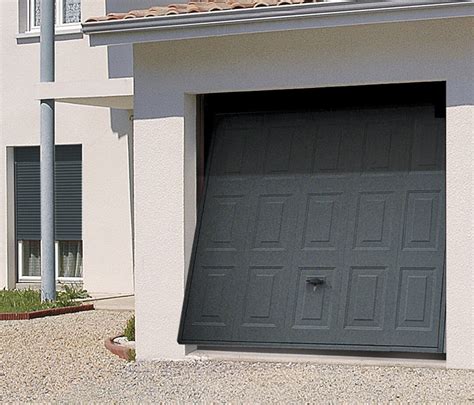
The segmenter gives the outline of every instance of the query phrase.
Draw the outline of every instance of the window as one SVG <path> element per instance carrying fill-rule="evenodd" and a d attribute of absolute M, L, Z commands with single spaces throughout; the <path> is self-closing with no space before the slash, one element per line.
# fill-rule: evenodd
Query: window
<path fill-rule="evenodd" d="M 59 280 L 76 280 L 82 278 L 83 273 L 82 216 L 82 145 L 56 145 L 55 185 L 56 193 L 55 206 L 56 228 L 56 275 Z M 14 172 L 15 228 L 17 252 L 18 277 L 19 281 L 40 281 L 41 271 L 41 219 L 40 196 L 40 149 L 36 146 L 31 147 L 16 147 L 14 151 Z"/>
<path fill-rule="evenodd" d="M 56 0 L 56 27 L 66 26 L 73 24 L 79 24 L 81 19 L 81 0 Z M 40 0 L 29 0 L 29 30 L 38 30 L 40 26 Z"/>
<path fill-rule="evenodd" d="M 57 256 L 56 260 L 57 266 L 57 276 L 59 279 L 64 278 L 82 278 L 82 241 L 59 241 L 57 244 Z"/>
<path fill-rule="evenodd" d="M 64 280 L 74 280 L 81 279 L 83 274 L 82 257 L 82 241 L 56 241 L 56 278 L 61 281 Z M 39 280 L 41 275 L 41 242 L 38 240 L 20 240 L 18 243 L 18 258 L 19 280 Z"/>
<path fill-rule="evenodd" d="M 18 263 L 20 274 L 20 278 L 39 278 L 41 274 L 40 265 L 40 241 L 36 240 L 31 240 L 25 241 L 21 240 L 23 241 L 18 241 Z"/>

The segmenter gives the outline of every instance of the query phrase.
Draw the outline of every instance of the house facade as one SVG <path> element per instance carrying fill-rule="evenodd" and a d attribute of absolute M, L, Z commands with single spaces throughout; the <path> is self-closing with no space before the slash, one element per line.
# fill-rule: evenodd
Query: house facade
<path fill-rule="evenodd" d="M 116 104 L 114 108 L 62 103 L 56 92 L 56 222 L 57 277 L 59 282 L 80 283 L 91 293 L 133 294 L 132 206 L 132 139 L 131 106 Z M 39 69 L 39 2 L 26 0 L 7 0 L 0 2 L 0 105 L 0 163 L 3 175 L 0 184 L 0 247 L 0 288 L 39 287 L 40 261 L 39 149 L 40 137 L 40 113 L 38 95 Z M 116 86 L 131 87 L 132 62 L 130 51 L 124 48 L 115 54 L 105 48 L 91 49 L 81 30 L 81 16 L 107 12 L 107 2 L 91 0 L 57 1 L 56 34 L 56 78 L 58 83 L 68 83 L 69 88 L 64 89 L 63 96 L 90 88 L 100 88 L 100 83 L 115 79 Z M 121 56 L 119 68 L 113 60 Z"/>
<path fill-rule="evenodd" d="M 89 19 L 83 26 L 92 46 L 133 44 L 134 72 L 134 185 L 137 352 L 138 359 L 183 359 L 190 353 L 235 356 L 250 352 L 258 358 L 264 355 L 350 353 L 404 353 L 405 357 L 434 358 L 447 367 L 474 368 L 472 177 L 473 97 L 473 2 L 328 2 L 304 4 L 242 1 L 172 5 Z"/>
<path fill-rule="evenodd" d="M 115 6 L 82 0 L 84 38 L 76 41 L 84 52 L 74 71 L 61 56 L 63 42 L 57 41 L 58 82 L 34 86 L 39 78 L 33 76 L 29 90 L 38 98 L 57 100 L 57 144 L 82 145 L 82 231 L 84 284 L 89 290 L 88 275 L 105 284 L 127 265 L 135 283 L 137 359 L 185 359 L 188 355 L 273 357 L 324 358 L 333 353 L 356 354 L 362 363 L 372 353 L 432 361 L 449 368 L 474 368 L 473 186 L 474 84 L 474 1 L 376 1 L 372 2 L 228 1 L 168 5 L 152 1 L 136 4 L 117 1 Z M 27 238 L 31 218 L 19 212 L 14 222 L 7 214 L 20 204 L 8 198 L 10 189 L 27 190 L 18 197 L 28 205 L 29 178 L 16 179 L 7 173 L 29 172 L 34 153 L 11 151 L 12 147 L 37 145 L 38 122 L 25 121 L 25 106 L 11 107 L 25 78 L 10 93 L 2 91 L 2 136 L 5 164 L 4 230 L 19 221 Z M 57 150 L 66 174 L 78 170 L 77 149 Z M 10 231 L 2 260 L 17 257 L 19 243 L 33 247 Z M 13 140 L 13 133 L 31 124 L 31 143 Z M 60 226 L 78 234 L 75 210 Z M 23 104 L 31 106 L 31 117 L 37 116 L 37 102 L 30 96 Z M 1 78 L 14 77 L 2 65 Z M 11 52 L 24 50 L 13 40 Z"/>

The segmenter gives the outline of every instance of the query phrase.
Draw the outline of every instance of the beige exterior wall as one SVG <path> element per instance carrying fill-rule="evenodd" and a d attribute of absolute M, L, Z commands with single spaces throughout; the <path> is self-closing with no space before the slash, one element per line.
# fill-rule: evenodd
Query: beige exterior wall
<path fill-rule="evenodd" d="M 84 106 L 56 103 L 56 144 L 83 144 L 83 219 L 84 285 L 87 290 L 94 293 L 133 293 L 132 235 L 129 152 L 131 129 L 130 112 L 98 107 Z M 8 242 L 7 221 L 8 216 L 7 203 L 12 191 L 7 189 L 7 146 L 39 145 L 39 102 L 35 100 L 36 86 L 39 81 L 39 38 L 18 38 L 22 17 L 18 7 L 22 0 L 1 0 L 0 5 L 0 164 L 2 172 L 0 187 L 0 288 L 7 285 Z M 107 80 L 111 68 L 106 48 L 90 48 L 88 38 L 78 34 L 71 36 L 59 36 L 56 45 L 56 78 L 57 82 Z M 105 0 L 82 0 L 82 16 L 104 14 Z"/>
<path fill-rule="evenodd" d="M 472 269 L 474 245 L 473 191 L 474 157 L 474 63 L 473 18 L 460 20 L 391 24 L 239 36 L 135 45 L 135 122 L 135 203 L 137 354 L 139 359 L 181 359 L 191 348 L 176 344 L 187 266 L 190 255 L 195 223 L 195 122 L 194 95 L 203 93 L 302 88 L 425 81 L 447 81 L 447 199 L 447 367 L 474 368 L 474 273 Z"/>

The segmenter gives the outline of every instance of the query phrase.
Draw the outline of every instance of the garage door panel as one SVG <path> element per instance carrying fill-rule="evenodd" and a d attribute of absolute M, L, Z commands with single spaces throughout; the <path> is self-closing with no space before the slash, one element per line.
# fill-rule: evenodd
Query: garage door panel
<path fill-rule="evenodd" d="M 267 133 L 265 146 L 264 169 L 264 175 L 279 175 L 291 173 L 290 166 L 292 162 L 291 156 L 292 152 L 292 147 L 295 135 L 293 128 L 287 128 L 284 127 L 280 128 L 268 128 Z"/>
<path fill-rule="evenodd" d="M 282 282 L 284 266 L 251 266 L 248 271 L 248 279 L 246 285 L 247 285 L 244 302 L 244 313 L 242 326 L 254 326 L 275 327 L 278 321 L 278 312 L 282 290 Z"/>
<path fill-rule="evenodd" d="M 276 127 L 274 122 L 270 127 L 265 130 L 266 134 L 265 141 L 265 152 L 263 162 L 263 174 L 266 176 L 280 176 L 299 174 L 307 172 L 307 159 L 300 159 L 307 151 L 305 131 L 305 127 L 283 125 Z"/>
<path fill-rule="evenodd" d="M 334 343 L 339 304 L 339 298 L 344 255 L 345 237 L 345 227 L 348 212 L 345 203 L 347 187 L 349 183 L 348 176 L 334 176 L 330 175 L 311 177 L 302 182 L 302 197 L 299 202 L 299 215 L 296 233 L 297 239 L 292 261 L 290 290 L 287 309 L 287 333 L 286 338 L 288 342 L 296 342 L 306 344 L 310 344 L 315 341 L 326 344 Z M 323 284 L 312 284 L 307 282 L 315 278 Z"/>
<path fill-rule="evenodd" d="M 384 326 L 385 307 L 387 290 L 388 266 L 351 266 L 348 272 L 348 276 L 347 285 L 343 293 L 343 298 L 345 302 L 344 330 L 361 330 L 363 331 L 372 330 L 382 331 Z"/>
<path fill-rule="evenodd" d="M 441 203 L 441 190 L 434 190 L 430 191 L 407 191 L 404 218 L 402 250 L 430 250 L 435 251 L 439 249 L 440 237 L 440 223 L 442 220 L 440 213 Z"/>
<path fill-rule="evenodd" d="M 385 175 L 389 175 L 394 172 L 406 170 L 408 160 L 407 156 L 408 146 L 408 136 L 410 133 L 409 122 L 400 120 L 387 121 L 385 120 L 362 120 L 358 121 L 358 125 L 363 125 L 364 141 L 364 149 L 362 157 L 361 171 L 363 176 L 369 176 L 374 174 Z"/>
<path fill-rule="evenodd" d="M 288 267 L 284 265 L 250 265 L 245 275 L 246 281 L 239 295 L 238 306 L 241 310 L 236 312 L 236 321 L 233 332 L 233 338 L 239 341 L 258 342 L 279 342 L 283 341 L 285 316 L 286 294 Z"/>
<path fill-rule="evenodd" d="M 397 294 L 395 328 L 389 339 L 392 344 L 400 344 L 416 347 L 439 347 L 440 319 L 444 316 L 441 307 L 444 272 L 444 253 L 446 241 L 445 232 L 445 213 L 444 172 L 440 171 L 438 175 L 428 175 L 422 172 L 416 181 L 416 188 L 410 180 L 410 186 L 405 195 L 406 199 L 404 209 L 402 235 L 398 264 Z"/>
<path fill-rule="evenodd" d="M 225 266 L 220 267 L 214 266 L 202 266 L 201 271 L 203 275 L 203 284 L 205 287 L 202 293 L 197 295 L 199 304 L 196 306 L 201 310 L 196 314 L 197 318 L 193 324 L 205 323 L 211 325 L 227 326 L 224 308 L 229 296 L 229 289 L 232 282 L 232 274 L 235 270 L 234 266 Z"/>
<path fill-rule="evenodd" d="M 275 250 L 288 249 L 292 240 L 291 238 L 294 233 L 295 222 L 297 217 L 298 187 L 298 183 L 295 179 L 262 177 L 259 179 L 255 179 L 247 197 L 247 210 L 246 215 L 249 219 L 246 235 L 249 250 Z"/>
<path fill-rule="evenodd" d="M 297 233 L 302 235 L 301 249 L 308 251 L 331 250 L 336 250 L 341 239 L 338 237 L 343 226 L 343 217 L 342 208 L 343 192 L 334 192 L 330 193 L 310 193 L 306 195 L 306 203 L 302 213 L 302 232 Z"/>
<path fill-rule="evenodd" d="M 214 137 L 204 207 L 195 248 L 192 277 L 188 291 L 181 340 L 189 343 L 288 344 L 377 347 L 389 350 L 438 350 L 444 264 L 445 228 L 444 120 L 433 117 L 433 109 L 429 108 L 382 109 L 282 114 L 246 114 L 221 118 Z"/>
<path fill-rule="evenodd" d="M 253 222 L 254 227 L 250 234 L 253 235 L 251 247 L 252 250 L 275 250 L 288 249 L 289 239 L 289 227 L 291 224 L 291 207 L 289 207 L 292 194 L 279 194 L 273 193 L 269 194 L 259 195 L 257 201 L 257 208 L 255 218 Z"/>
<path fill-rule="evenodd" d="M 340 113 L 326 114 L 317 113 L 314 117 L 314 128 L 312 134 L 313 139 L 312 141 L 313 147 L 311 161 L 311 174 L 315 176 L 325 176 L 342 177 L 359 170 L 360 168 L 364 145 L 364 135 L 362 127 L 354 124 L 350 117 Z"/>
<path fill-rule="evenodd" d="M 402 211 L 403 199 L 396 191 L 387 191 L 380 190 L 376 191 L 364 191 L 356 193 L 349 193 L 346 202 L 348 209 L 348 219 L 345 230 L 346 241 L 345 250 L 345 254 L 346 260 L 350 263 L 355 260 L 369 262 L 374 259 L 380 258 L 384 261 L 389 260 L 397 260 L 395 255 L 399 244 L 401 229 L 398 219 Z"/>
<path fill-rule="evenodd" d="M 409 166 L 411 172 L 431 172 L 445 169 L 445 153 L 444 120 L 438 119 L 431 119 L 426 118 L 416 120 L 415 127 L 411 141 L 411 145 L 409 157 L 410 159 Z"/>
<path fill-rule="evenodd" d="M 311 167 L 311 172 L 315 174 L 340 174 L 346 168 L 348 151 L 347 132 L 347 125 L 344 125 L 344 121 L 338 122 L 335 120 L 325 123 L 321 120 L 313 131 L 313 149 Z"/>
<path fill-rule="evenodd" d="M 189 339 L 204 340 L 227 340 L 231 339 L 232 335 L 233 320 L 231 308 L 235 305 L 235 278 L 236 266 L 199 266 L 195 268 L 193 284 L 195 287 L 191 293 L 189 298 L 188 321 L 185 326 L 183 332 L 184 336 Z"/>
<path fill-rule="evenodd" d="M 249 140 L 255 132 L 255 129 L 249 129 L 245 130 L 228 130 L 224 132 L 220 141 L 216 146 L 215 158 L 213 162 L 212 170 L 210 174 L 213 176 L 225 177 L 232 176 L 240 176 L 245 172 L 244 168 L 244 158 L 247 157 L 251 149 L 247 145 Z"/>
<path fill-rule="evenodd" d="M 392 312 L 397 292 L 391 288 L 396 281 L 397 255 L 400 238 L 401 228 L 399 219 L 403 209 L 403 193 L 408 165 L 407 153 L 410 139 L 410 121 L 403 111 L 398 114 L 387 111 L 376 113 L 357 111 L 352 114 L 353 124 L 356 132 L 361 134 L 355 146 L 356 161 L 347 186 L 344 203 L 348 212 L 344 232 L 345 236 L 338 316 L 336 327 L 335 341 L 341 344 L 374 346 L 383 345 L 387 337 L 394 328 L 395 320 Z"/>
<path fill-rule="evenodd" d="M 262 160 L 263 144 L 261 120 L 250 119 L 249 125 L 242 128 L 233 128 L 229 123 L 221 125 L 220 129 L 221 135 L 215 143 L 213 154 L 214 157 L 211 163 L 210 176 L 221 178 L 244 178 L 249 175 L 261 172 L 260 163 Z"/>
<path fill-rule="evenodd" d="M 208 251 L 242 251 L 245 244 L 245 240 L 243 233 L 247 222 L 244 214 L 246 206 L 244 199 L 245 194 L 235 194 L 225 195 L 208 196 L 208 203 L 212 210 L 213 215 L 208 215 L 204 217 L 200 235 L 200 247 Z"/>
<path fill-rule="evenodd" d="M 286 340 L 289 342 L 296 342 L 308 344 L 316 340 L 322 344 L 329 344 L 334 342 L 335 323 L 337 318 L 339 283 L 338 284 L 339 273 L 336 267 L 308 266 L 298 268 L 296 280 L 296 288 L 293 289 L 289 299 L 287 319 L 287 328 Z M 308 282 L 315 278 L 322 280 L 323 284 L 314 285 Z"/>
<path fill-rule="evenodd" d="M 341 303 L 339 314 L 337 339 L 342 344 L 377 345 L 383 344 L 394 328 L 395 323 L 394 308 L 397 291 L 392 287 L 396 284 L 397 254 L 400 242 L 401 228 L 399 221 L 404 200 L 399 190 L 399 177 L 394 180 L 382 185 L 386 180 L 379 179 L 370 187 L 361 187 L 361 182 L 354 181 L 353 187 L 365 190 L 349 194 L 349 218 L 346 230 L 347 241 L 344 257 L 344 270 L 341 286 Z"/>
<path fill-rule="evenodd" d="M 438 333 L 441 314 L 441 297 L 439 292 L 442 287 L 442 283 L 443 269 L 438 267 L 420 266 L 406 267 L 399 268 L 400 274 L 398 288 L 398 294 L 396 308 L 396 320 L 395 329 L 390 337 L 391 344 L 402 344 L 407 346 L 422 347 L 438 347 Z"/>
<path fill-rule="evenodd" d="M 355 210 L 355 216 L 354 229 L 349 231 L 353 235 L 352 246 L 352 250 L 389 250 L 392 244 L 392 234 L 394 211 L 394 193 L 385 191 L 383 192 L 362 192 L 357 195 L 357 204 Z"/>
<path fill-rule="evenodd" d="M 399 283 L 397 313 L 397 329 L 420 330 L 431 330 L 434 318 L 435 291 L 437 286 L 438 272 L 436 267 L 404 267 L 399 270 L 401 274 Z"/>
<path fill-rule="evenodd" d="M 312 129 L 308 124 L 308 120 L 302 114 L 265 114 L 263 119 L 264 125 L 259 132 L 260 144 L 259 172 L 267 179 L 276 178 L 283 179 L 308 172 L 310 163 L 311 153 Z"/>
<path fill-rule="evenodd" d="M 271 165 L 267 163 L 272 155 L 266 146 L 259 151 L 266 154 L 266 158 L 260 162 L 260 176 L 255 176 L 246 199 L 247 205 L 245 216 L 249 219 L 245 233 L 245 253 L 241 256 L 239 264 L 238 283 L 239 287 L 236 291 L 236 305 L 234 313 L 233 339 L 250 342 L 271 342 L 283 340 L 287 287 L 289 281 L 291 257 L 294 243 L 294 235 L 298 213 L 298 195 L 299 183 L 290 172 L 295 168 L 292 164 L 283 164 L 274 159 Z M 276 148 L 291 147 L 291 144 L 282 143 Z"/>

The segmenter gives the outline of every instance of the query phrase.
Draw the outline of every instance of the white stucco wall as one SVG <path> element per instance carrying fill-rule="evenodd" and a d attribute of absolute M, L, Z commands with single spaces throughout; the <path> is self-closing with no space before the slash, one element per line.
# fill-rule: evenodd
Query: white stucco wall
<path fill-rule="evenodd" d="M 186 348 L 177 344 L 177 338 L 186 273 L 193 237 L 195 218 L 195 164 L 193 95 L 204 93 L 317 87 L 447 80 L 447 150 L 448 164 L 447 187 L 448 198 L 447 233 L 447 366 L 452 367 L 474 368 L 474 278 L 472 269 L 474 245 L 473 189 L 474 123 L 474 93 L 473 82 L 474 62 L 473 19 L 453 21 L 403 23 L 265 34 L 135 45 L 135 123 L 135 199 L 137 354 L 139 359 L 177 359 L 185 357 Z"/>
<path fill-rule="evenodd" d="M 61 104 L 56 103 L 56 144 L 82 144 L 83 152 L 83 227 L 84 285 L 87 290 L 94 293 L 133 293 L 132 245 L 132 231 L 129 174 L 129 136 L 132 130 L 128 112 L 96 107 Z M 1 169 L 0 196 L 0 289 L 7 285 L 7 199 L 6 152 L 8 146 L 39 145 L 39 104 L 35 97 L 35 86 L 39 81 L 39 38 L 17 39 L 20 21 L 17 0 L 1 0 L 0 5 L 1 70 L 0 85 L 1 120 L 0 125 L 0 165 Z M 73 39 L 61 36 L 56 43 L 56 81 L 98 81 L 108 79 L 110 67 L 106 48 L 90 48 L 87 37 Z M 82 15 L 103 15 L 105 8 L 105 0 L 82 0 Z"/>

